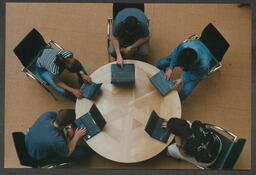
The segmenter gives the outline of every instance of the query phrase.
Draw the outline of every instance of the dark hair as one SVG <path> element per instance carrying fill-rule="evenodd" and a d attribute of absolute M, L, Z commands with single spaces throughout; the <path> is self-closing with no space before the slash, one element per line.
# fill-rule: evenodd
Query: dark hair
<path fill-rule="evenodd" d="M 73 73 L 78 72 L 82 70 L 82 66 L 80 62 L 79 62 L 76 58 L 70 67 L 68 66 L 66 67 L 69 71 Z"/>
<path fill-rule="evenodd" d="M 58 111 L 55 122 L 61 127 L 66 126 L 70 124 L 74 123 L 75 117 L 76 119 L 75 110 L 71 109 L 62 109 Z"/>
<path fill-rule="evenodd" d="M 57 54 L 56 57 L 56 59 L 54 63 L 59 66 L 61 67 L 65 67 L 66 64 L 65 63 L 67 62 L 65 58 L 64 58 L 62 54 Z"/>
<path fill-rule="evenodd" d="M 124 25 L 124 30 L 128 31 L 129 33 L 133 33 L 139 29 L 139 21 L 134 16 L 130 16 L 128 17 L 124 20 L 123 27 Z"/>
<path fill-rule="evenodd" d="M 82 70 L 82 66 L 80 62 L 77 59 L 73 58 L 75 59 L 71 66 L 67 66 L 68 61 L 64 58 L 62 54 L 57 54 L 56 57 L 56 59 L 54 63 L 59 66 L 63 68 L 68 68 L 66 69 L 73 73 L 78 72 Z"/>
<path fill-rule="evenodd" d="M 192 135 L 192 130 L 186 120 L 181 119 L 177 118 L 170 118 L 167 123 L 167 129 L 168 129 L 170 133 L 172 133 L 177 136 L 179 136 L 184 139 L 185 139 Z"/>
<path fill-rule="evenodd" d="M 186 48 L 184 49 L 180 52 L 178 56 L 177 65 L 183 68 L 184 71 L 186 71 L 190 69 L 191 69 L 192 66 L 196 63 L 197 59 L 197 54 L 195 50 L 191 48 Z"/>

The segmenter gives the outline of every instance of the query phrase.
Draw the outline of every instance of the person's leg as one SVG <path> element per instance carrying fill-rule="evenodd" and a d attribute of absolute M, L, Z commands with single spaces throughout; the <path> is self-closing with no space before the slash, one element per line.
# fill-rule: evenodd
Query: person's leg
<path fill-rule="evenodd" d="M 39 76 L 51 86 L 58 92 L 64 96 L 65 97 L 69 99 L 74 102 L 76 101 L 76 97 L 71 93 L 70 92 L 65 90 L 66 89 L 61 88 L 55 84 L 50 73 L 46 70 L 40 68 L 36 66 L 36 70 Z"/>
<path fill-rule="evenodd" d="M 40 68 L 36 66 L 36 70 L 38 74 L 40 77 L 41 78 L 45 81 L 57 91 L 62 94 L 66 93 L 65 92 L 65 91 L 64 89 L 57 86 L 54 82 L 51 76 L 51 75 L 47 70 L 43 69 Z"/>
<path fill-rule="evenodd" d="M 88 149 L 90 148 L 85 148 L 81 146 L 76 146 L 75 150 L 73 152 L 69 158 L 71 161 L 77 161 L 87 157 L 92 151 Z"/>
<path fill-rule="evenodd" d="M 203 167 L 206 167 L 212 164 L 213 163 L 202 163 L 197 161 L 194 157 L 188 156 L 184 156 L 179 152 L 179 148 L 177 147 L 176 143 L 171 144 L 169 147 L 168 145 L 167 154 L 169 156 L 171 156 L 176 159 L 179 159 L 187 161 L 195 165 Z"/>
<path fill-rule="evenodd" d="M 200 80 L 195 80 L 197 81 L 190 81 L 184 84 L 183 85 L 183 86 L 180 92 L 179 93 L 179 94 L 181 101 L 185 100 L 192 92 L 195 86 L 197 85 Z"/>
<path fill-rule="evenodd" d="M 143 61 L 146 61 L 149 54 L 149 40 L 143 44 L 142 45 L 138 47 L 137 51 L 135 53 L 135 59 Z"/>
<path fill-rule="evenodd" d="M 183 157 L 179 151 L 179 149 L 176 144 L 177 143 L 174 143 L 172 144 L 171 145 L 167 147 L 167 155 L 172 157 L 176 159 L 183 159 L 184 155 Z"/>
<path fill-rule="evenodd" d="M 170 62 L 171 58 L 168 56 L 166 57 L 165 57 L 161 59 L 157 62 L 157 67 L 160 69 L 165 71 L 165 68 L 169 66 L 170 66 Z"/>

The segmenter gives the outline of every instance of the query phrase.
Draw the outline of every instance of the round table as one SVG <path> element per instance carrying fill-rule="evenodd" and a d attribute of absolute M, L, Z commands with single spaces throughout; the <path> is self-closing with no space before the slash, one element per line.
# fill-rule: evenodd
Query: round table
<path fill-rule="evenodd" d="M 171 134 L 166 144 L 152 138 L 143 130 L 153 109 L 159 116 L 168 120 L 171 117 L 181 117 L 181 103 L 176 89 L 172 91 L 163 97 L 151 83 L 148 77 L 153 75 L 159 71 L 156 67 L 144 62 L 133 60 L 125 60 L 125 63 L 131 63 L 135 65 L 135 85 L 117 85 L 111 84 L 111 64 L 116 64 L 114 62 L 104 65 L 91 74 L 92 82 L 102 82 L 103 84 L 100 92 L 96 100 L 92 101 L 84 98 L 77 100 L 75 109 L 77 118 L 78 118 L 88 112 L 94 102 L 97 106 L 107 123 L 101 132 L 86 141 L 89 146 L 96 152 L 102 156 L 113 161 L 125 163 L 133 163 L 143 161 L 153 157 L 162 151 L 170 143 L 174 136 Z"/>

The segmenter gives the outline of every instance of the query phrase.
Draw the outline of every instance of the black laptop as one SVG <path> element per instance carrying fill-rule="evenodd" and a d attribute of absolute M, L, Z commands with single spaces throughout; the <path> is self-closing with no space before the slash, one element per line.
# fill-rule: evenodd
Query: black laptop
<path fill-rule="evenodd" d="M 151 77 L 150 80 L 152 83 L 158 90 L 161 94 L 161 95 L 165 96 L 166 94 L 172 90 L 173 90 L 174 84 L 175 83 L 171 80 L 166 80 L 164 74 L 166 74 L 162 71 L 159 72 Z"/>
<path fill-rule="evenodd" d="M 83 85 L 81 87 L 82 94 L 84 98 L 86 98 L 90 100 L 94 100 L 97 96 L 100 90 L 100 88 L 102 85 L 102 83 L 97 83 L 91 82 L 93 83 L 83 83 Z"/>
<path fill-rule="evenodd" d="M 159 117 L 154 110 L 153 110 L 146 125 L 145 130 L 150 136 L 162 142 L 166 143 L 169 137 L 170 133 L 166 129 L 162 128 L 162 123 L 166 120 L 164 119 Z"/>
<path fill-rule="evenodd" d="M 93 104 L 89 112 L 75 120 L 75 124 L 76 124 L 78 128 L 86 128 L 86 134 L 83 138 L 86 140 L 90 139 L 92 137 L 102 131 L 102 130 L 106 124 L 106 122 L 102 115 L 95 104 Z"/>
<path fill-rule="evenodd" d="M 122 67 L 121 69 L 119 65 L 115 64 L 111 64 L 111 83 L 115 84 L 122 83 L 135 83 L 135 68 L 134 64 L 124 64 L 123 70 Z"/>

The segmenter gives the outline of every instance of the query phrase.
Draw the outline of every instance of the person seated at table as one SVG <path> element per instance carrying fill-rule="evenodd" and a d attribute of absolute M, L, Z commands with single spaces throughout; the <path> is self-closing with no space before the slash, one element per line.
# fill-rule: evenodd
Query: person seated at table
<path fill-rule="evenodd" d="M 142 11 L 136 8 L 125 8 L 118 13 L 114 20 L 111 41 L 108 50 L 111 55 L 116 58 L 117 64 L 123 67 L 124 61 L 123 63 L 123 58 L 138 59 L 145 60 L 148 55 L 149 51 L 149 37 L 148 20 Z"/>
<path fill-rule="evenodd" d="M 73 57 L 73 55 L 72 51 L 68 50 L 57 50 L 50 47 L 45 49 L 44 49 L 40 56 L 38 58 L 36 65 L 36 71 L 41 78 L 47 82 L 60 93 L 64 96 L 71 99 L 71 100 L 75 102 L 76 98 L 82 98 L 82 94 L 80 90 L 80 89 L 73 88 L 69 86 L 60 80 L 59 76 L 66 68 L 69 72 L 74 73 L 76 73 L 79 79 L 79 83 L 82 84 L 82 82 L 87 82 L 91 83 L 91 78 L 87 74 L 85 70 L 79 61 Z"/>
<path fill-rule="evenodd" d="M 182 119 L 176 118 L 170 118 L 169 120 L 162 123 L 162 127 L 166 129 L 171 133 L 175 135 L 175 143 L 170 144 L 167 149 L 167 155 L 177 159 L 185 160 L 193 164 L 203 167 L 207 167 L 213 164 L 217 158 L 217 157 L 221 150 L 222 146 L 221 142 L 218 136 L 216 135 L 202 124 L 200 121 L 196 120 L 192 124 L 188 121 Z"/>
<path fill-rule="evenodd" d="M 33 125 L 29 130 L 25 137 L 25 142 L 28 153 L 31 157 L 34 160 L 40 165 L 56 164 L 65 163 L 73 161 L 77 161 L 85 157 L 89 154 L 90 150 L 86 150 L 83 146 L 77 146 L 78 140 L 83 137 L 86 133 L 86 128 L 82 128 L 74 130 L 70 127 L 73 122 L 74 124 L 75 116 L 75 111 L 72 109 L 63 109 L 57 112 L 51 111 L 43 113 L 36 121 Z M 67 132 L 67 137 L 64 136 L 64 128 Z M 67 142 L 67 138 L 70 140 L 71 141 Z"/>
<path fill-rule="evenodd" d="M 183 87 L 179 93 L 180 98 L 182 101 L 186 99 L 192 92 L 192 91 L 199 81 L 206 77 L 210 68 L 210 61 L 215 58 L 211 53 L 207 47 L 199 40 L 189 40 L 178 45 L 170 55 L 161 59 L 157 63 L 157 67 L 160 69 L 165 71 L 165 79 L 170 80 L 172 75 L 174 67 L 181 67 L 184 71 L 179 79 L 174 80 L 175 84 L 174 88 L 176 88 L 183 83 Z"/>

